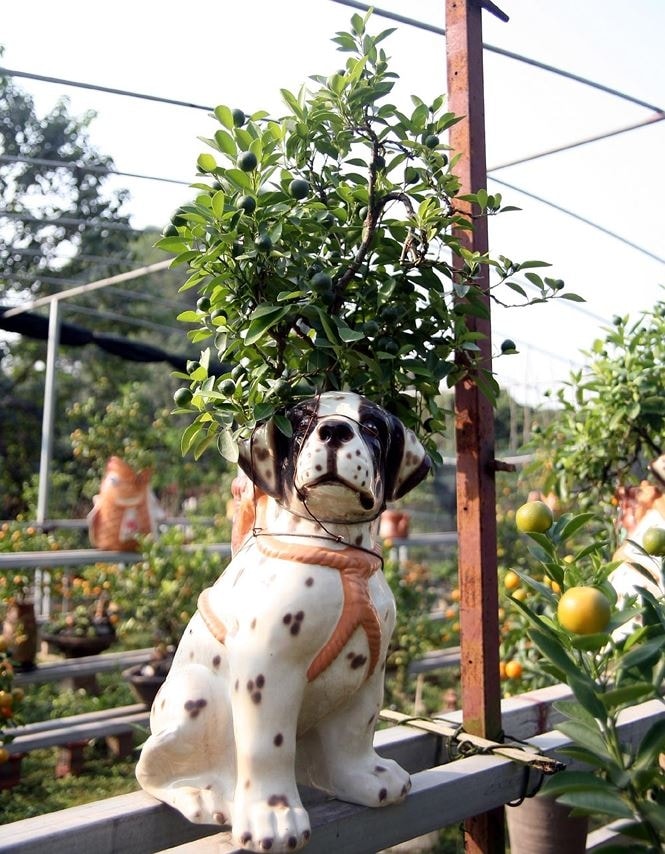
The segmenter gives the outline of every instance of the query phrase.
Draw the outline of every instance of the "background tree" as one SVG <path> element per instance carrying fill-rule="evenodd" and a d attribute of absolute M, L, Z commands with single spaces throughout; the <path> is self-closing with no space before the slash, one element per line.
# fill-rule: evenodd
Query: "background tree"
<path fill-rule="evenodd" d="M 59 292 L 74 284 L 82 284 L 160 260 L 165 256 L 152 248 L 159 231 L 142 233 L 132 230 L 123 206 L 129 196 L 126 190 L 111 193 L 106 186 L 113 161 L 92 144 L 89 132 L 95 113 L 72 117 L 65 98 L 43 117 L 37 114 L 33 100 L 8 77 L 0 77 L 0 300 L 5 306 Z M 46 342 L 4 332 L 0 337 L 0 515 L 8 519 L 27 509 L 25 486 L 38 472 L 44 385 L 40 366 L 45 361 Z M 156 411 L 172 403 L 174 385 L 169 364 L 137 363 L 92 347 L 60 347 L 57 383 L 58 411 L 55 434 L 54 471 L 60 474 L 72 463 L 71 426 L 64 412 L 76 402 L 99 414 L 119 396 L 121 387 L 131 381 L 147 384 Z M 176 274 L 166 271 L 123 286 L 105 288 L 64 303 L 64 321 L 147 344 L 158 339 L 160 349 L 181 354 L 187 349 L 175 318 L 184 305 L 179 300 Z M 74 511 L 69 490 L 59 492 L 70 496 L 57 508 L 64 516 Z"/>
<path fill-rule="evenodd" d="M 637 319 L 616 316 L 612 327 L 605 328 L 605 336 L 594 341 L 590 350 L 583 353 L 590 360 L 582 370 L 572 372 L 566 386 L 558 391 L 556 399 L 560 408 L 551 424 L 534 435 L 533 449 L 537 454 L 539 466 L 547 472 L 543 488 L 547 491 L 553 490 L 564 500 L 574 499 L 576 504 L 606 510 L 612 505 L 617 486 L 637 484 L 647 475 L 649 463 L 665 451 L 665 398 L 663 391 L 665 356 L 665 301 L 659 301 L 652 309 L 644 312 Z"/>

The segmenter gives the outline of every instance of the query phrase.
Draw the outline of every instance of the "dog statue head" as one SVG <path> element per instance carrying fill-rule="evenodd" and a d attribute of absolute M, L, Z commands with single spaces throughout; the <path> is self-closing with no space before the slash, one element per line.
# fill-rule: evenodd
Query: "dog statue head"
<path fill-rule="evenodd" d="M 296 405 L 286 413 L 293 430 L 289 438 L 271 421 L 258 425 L 251 438 L 240 445 L 239 465 L 255 485 L 291 511 L 304 512 L 323 522 L 350 523 L 369 521 L 378 517 L 387 502 L 401 497 L 422 481 L 431 468 L 430 460 L 420 442 L 412 431 L 405 428 L 399 419 L 371 401 L 353 392 L 327 392 Z"/>

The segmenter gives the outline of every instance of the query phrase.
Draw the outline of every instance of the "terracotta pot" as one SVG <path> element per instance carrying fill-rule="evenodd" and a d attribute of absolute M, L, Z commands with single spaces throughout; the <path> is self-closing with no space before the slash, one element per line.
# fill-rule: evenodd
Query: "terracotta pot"
<path fill-rule="evenodd" d="M 386 510 L 381 514 L 380 521 L 379 536 L 384 539 L 395 539 L 393 538 L 403 539 L 408 538 L 409 534 L 410 517 L 408 513 L 394 510 Z"/>
<path fill-rule="evenodd" d="M 511 854 L 573 854 L 585 854 L 588 825 L 588 817 L 570 817 L 571 808 L 557 803 L 552 798 L 536 796 L 524 800 L 518 807 L 506 807 L 506 816 L 510 842 Z"/>
<path fill-rule="evenodd" d="M 35 614 L 34 603 L 30 602 L 20 602 L 10 605 L 7 611 L 3 625 L 3 636 L 7 644 L 15 669 L 19 671 L 28 671 L 34 669 L 37 650 L 38 636 L 38 631 Z"/>

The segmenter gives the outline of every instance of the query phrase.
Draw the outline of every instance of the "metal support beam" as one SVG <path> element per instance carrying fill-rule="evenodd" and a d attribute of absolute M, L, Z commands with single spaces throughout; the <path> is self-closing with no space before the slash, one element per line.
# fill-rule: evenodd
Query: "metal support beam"
<path fill-rule="evenodd" d="M 462 698 L 464 730 L 485 738 L 498 739 L 501 729 L 499 666 L 498 588 L 496 550 L 496 508 L 494 454 L 494 413 L 492 405 L 472 380 L 466 380 L 457 386 L 455 396 L 457 455 L 457 520 L 459 556 Z M 465 118 L 451 128 L 450 145 L 460 157 L 455 170 L 461 182 L 461 193 L 470 193 L 486 187 L 483 60 L 481 13 L 482 0 L 446 0 L 446 22 L 448 101 L 450 111 Z M 496 854 L 505 850 L 503 808 L 465 821 L 465 849 L 468 854 Z M 486 336 L 480 343 L 483 366 L 491 370 L 491 330 L 488 268 L 484 266 L 480 281 L 488 313 L 488 319 L 469 318 L 469 325 Z M 457 235 L 468 250 L 483 253 L 488 251 L 487 220 L 475 217 L 473 232 L 461 229 Z M 470 218 L 475 212 L 471 204 L 455 201 Z"/>
<path fill-rule="evenodd" d="M 56 391 L 56 367 L 60 335 L 60 302 L 57 298 L 50 301 L 49 312 L 49 325 L 47 351 L 41 445 L 37 511 L 37 523 L 42 524 L 48 517 L 48 503 L 55 417 Z"/>

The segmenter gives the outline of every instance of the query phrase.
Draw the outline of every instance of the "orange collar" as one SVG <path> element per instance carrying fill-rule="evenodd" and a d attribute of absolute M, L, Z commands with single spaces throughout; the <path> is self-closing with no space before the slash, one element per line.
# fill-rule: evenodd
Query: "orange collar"
<path fill-rule="evenodd" d="M 333 549 L 320 545 L 303 545 L 299 543 L 283 542 L 272 535 L 262 535 L 255 538 L 257 548 L 264 556 L 292 562 L 311 564 L 317 566 L 333 568 L 343 572 L 353 569 L 354 572 L 360 572 L 367 578 L 381 567 L 382 561 L 380 555 L 371 553 L 362 549 L 348 546 L 338 550 Z"/>

